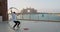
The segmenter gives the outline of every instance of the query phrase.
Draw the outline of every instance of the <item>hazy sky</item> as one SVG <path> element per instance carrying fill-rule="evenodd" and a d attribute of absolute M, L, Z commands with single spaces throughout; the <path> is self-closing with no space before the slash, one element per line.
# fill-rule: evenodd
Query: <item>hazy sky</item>
<path fill-rule="evenodd" d="M 15 8 L 22 9 L 22 8 L 31 7 L 37 9 L 39 11 L 44 12 L 42 11 L 46 12 L 60 12 L 60 0 L 8 0 L 8 8 L 13 7 L 17 7 Z M 53 11 L 53 9 L 54 9 L 54 10 Z M 48 11 L 46 11 L 46 10 L 47 10 Z"/>

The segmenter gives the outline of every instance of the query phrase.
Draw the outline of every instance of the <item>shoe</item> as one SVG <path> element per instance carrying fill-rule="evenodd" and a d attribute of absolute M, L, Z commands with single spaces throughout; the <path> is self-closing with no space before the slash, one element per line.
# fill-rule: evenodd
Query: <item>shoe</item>
<path fill-rule="evenodd" d="M 20 28 L 18 25 L 17 28 Z"/>

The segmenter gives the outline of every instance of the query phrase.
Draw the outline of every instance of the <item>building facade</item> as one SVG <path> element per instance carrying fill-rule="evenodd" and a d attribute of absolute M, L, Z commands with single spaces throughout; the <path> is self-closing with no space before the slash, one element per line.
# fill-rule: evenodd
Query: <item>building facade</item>
<path fill-rule="evenodd" d="M 27 9 L 23 9 L 22 8 L 21 13 L 37 13 L 37 10 L 33 8 L 25 8 Z"/>

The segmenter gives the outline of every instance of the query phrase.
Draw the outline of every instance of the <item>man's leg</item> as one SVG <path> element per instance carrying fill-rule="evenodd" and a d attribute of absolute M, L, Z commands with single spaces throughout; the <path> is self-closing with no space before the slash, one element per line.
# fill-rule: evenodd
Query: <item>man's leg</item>
<path fill-rule="evenodd" d="M 20 27 L 19 28 L 20 23 L 19 20 L 17 26 L 19 29 Z"/>
<path fill-rule="evenodd" d="M 16 27 L 17 23 L 18 22 L 14 21 L 15 25 L 12 27 L 15 28 Z"/>

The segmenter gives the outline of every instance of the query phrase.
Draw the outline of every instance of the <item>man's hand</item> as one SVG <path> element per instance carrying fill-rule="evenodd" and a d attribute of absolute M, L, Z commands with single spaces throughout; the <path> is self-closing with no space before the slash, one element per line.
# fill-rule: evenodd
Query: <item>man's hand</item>
<path fill-rule="evenodd" d="M 11 12 L 12 14 L 12 11 Z"/>

